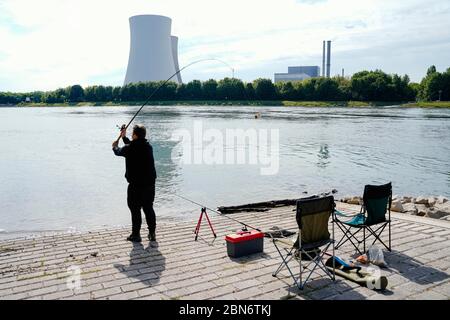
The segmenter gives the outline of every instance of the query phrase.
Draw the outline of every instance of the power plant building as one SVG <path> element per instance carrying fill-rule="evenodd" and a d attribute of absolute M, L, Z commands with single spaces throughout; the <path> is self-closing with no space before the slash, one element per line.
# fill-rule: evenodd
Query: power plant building
<path fill-rule="evenodd" d="M 320 70 L 319 66 L 289 66 L 288 69 L 288 73 L 274 73 L 274 83 L 280 82 L 297 81 L 301 81 L 306 79 L 320 76 Z"/>
<path fill-rule="evenodd" d="M 158 15 L 139 15 L 130 17 L 129 21 L 130 27 L 130 48 L 128 64 L 124 85 L 132 83 L 154 81 L 162 81 L 167 79 L 177 71 L 179 70 L 178 57 L 178 38 L 171 35 L 171 19 L 167 17 Z M 182 82 L 180 73 L 170 80 L 177 83 Z"/>

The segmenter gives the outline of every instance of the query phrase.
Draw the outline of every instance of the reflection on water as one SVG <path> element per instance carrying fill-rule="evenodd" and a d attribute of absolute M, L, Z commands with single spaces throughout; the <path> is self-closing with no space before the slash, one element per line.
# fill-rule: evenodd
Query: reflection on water
<path fill-rule="evenodd" d="M 328 147 L 327 143 L 326 144 L 320 145 L 320 149 L 318 153 L 318 159 L 317 166 L 320 168 L 325 168 L 329 163 L 328 159 L 330 158 Z"/>
<path fill-rule="evenodd" d="M 154 148 L 158 176 L 155 208 L 159 219 L 182 219 L 197 216 L 199 207 L 173 196 L 179 194 L 211 207 L 300 196 L 303 191 L 314 192 L 335 188 L 339 190 L 339 196 L 362 193 L 364 184 L 393 182 L 395 194 L 423 194 L 450 196 L 450 110 L 385 108 L 295 108 L 273 107 L 146 107 L 137 120 L 149 128 L 150 140 Z M 126 201 L 126 182 L 123 176 L 125 167 L 124 159 L 113 156 L 111 144 L 118 134 L 116 127 L 130 119 L 138 107 L 101 107 L 67 108 L 0 108 L 0 141 L 2 148 L 0 156 L 0 228 L 7 232 L 57 230 L 83 230 L 96 227 L 129 224 L 130 219 Z M 280 129 L 280 168 L 277 175 L 261 176 L 259 165 L 186 165 L 178 161 L 182 154 L 179 143 L 170 139 L 176 129 L 192 129 L 195 120 L 203 120 L 204 129 L 214 128 L 223 132 L 227 129 Z M 255 111 L 262 114 L 262 119 L 254 120 Z M 225 146 L 225 150 L 246 147 L 245 146 Z"/>

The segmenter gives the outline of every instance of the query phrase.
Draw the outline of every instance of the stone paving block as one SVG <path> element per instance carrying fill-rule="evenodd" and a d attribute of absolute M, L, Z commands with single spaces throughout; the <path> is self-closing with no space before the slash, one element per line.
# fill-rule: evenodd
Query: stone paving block
<path fill-rule="evenodd" d="M 333 285 L 329 285 L 323 288 L 311 291 L 308 294 L 307 292 L 307 297 L 315 300 L 319 300 L 324 299 L 328 297 L 333 296 L 340 294 L 340 292 L 333 288 Z"/>
<path fill-rule="evenodd" d="M 248 288 L 260 286 L 259 285 L 262 283 L 255 279 L 248 279 L 250 280 L 241 281 L 233 283 L 233 285 L 236 289 L 241 290 Z"/>
<path fill-rule="evenodd" d="M 423 292 L 410 296 L 409 298 L 413 300 L 448 300 L 448 297 L 438 292 L 432 290 L 428 290 L 428 291 Z"/>
<path fill-rule="evenodd" d="M 189 293 L 190 294 L 195 293 L 201 291 L 205 291 L 209 289 L 216 288 L 217 286 L 212 282 L 205 282 L 201 283 L 193 283 L 190 285 L 186 287 L 186 288 Z"/>
<path fill-rule="evenodd" d="M 94 299 L 98 299 L 109 296 L 113 296 L 113 295 L 122 293 L 120 287 L 111 287 L 113 288 L 101 289 L 103 290 L 93 291 L 92 294 L 92 298 Z"/>
<path fill-rule="evenodd" d="M 70 297 L 74 295 L 74 291 L 69 289 L 61 291 L 58 291 L 50 294 L 46 294 L 42 296 L 43 300 L 51 300 L 62 299 Z"/>
<path fill-rule="evenodd" d="M 137 293 L 135 292 L 128 292 L 124 293 L 120 293 L 115 295 L 103 297 L 104 299 L 111 300 L 130 300 L 134 298 L 138 298 L 139 297 Z"/>

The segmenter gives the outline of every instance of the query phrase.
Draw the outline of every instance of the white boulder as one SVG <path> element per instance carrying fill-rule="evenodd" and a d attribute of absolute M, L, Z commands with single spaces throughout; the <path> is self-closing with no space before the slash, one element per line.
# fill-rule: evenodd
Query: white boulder
<path fill-rule="evenodd" d="M 402 205 L 404 210 L 403 212 L 410 214 L 415 215 L 417 214 L 418 210 L 415 204 L 413 203 L 407 203 Z"/>
<path fill-rule="evenodd" d="M 402 203 L 400 199 L 395 199 L 397 200 L 393 200 L 391 204 L 391 210 L 397 212 L 403 212 L 404 210 Z"/>

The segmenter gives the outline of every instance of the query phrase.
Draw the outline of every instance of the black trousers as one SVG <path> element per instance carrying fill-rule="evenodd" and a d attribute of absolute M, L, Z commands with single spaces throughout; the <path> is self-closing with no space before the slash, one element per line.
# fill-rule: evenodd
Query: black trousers
<path fill-rule="evenodd" d="M 148 227 L 149 232 L 154 232 L 156 228 L 156 218 L 155 213 L 153 208 L 153 204 L 155 195 L 155 185 L 139 186 L 140 185 L 129 184 L 127 194 L 127 203 L 129 208 L 131 212 L 132 222 L 132 231 L 133 235 L 139 235 L 141 227 L 142 221 L 141 213 L 141 209 L 143 209 Z"/>

